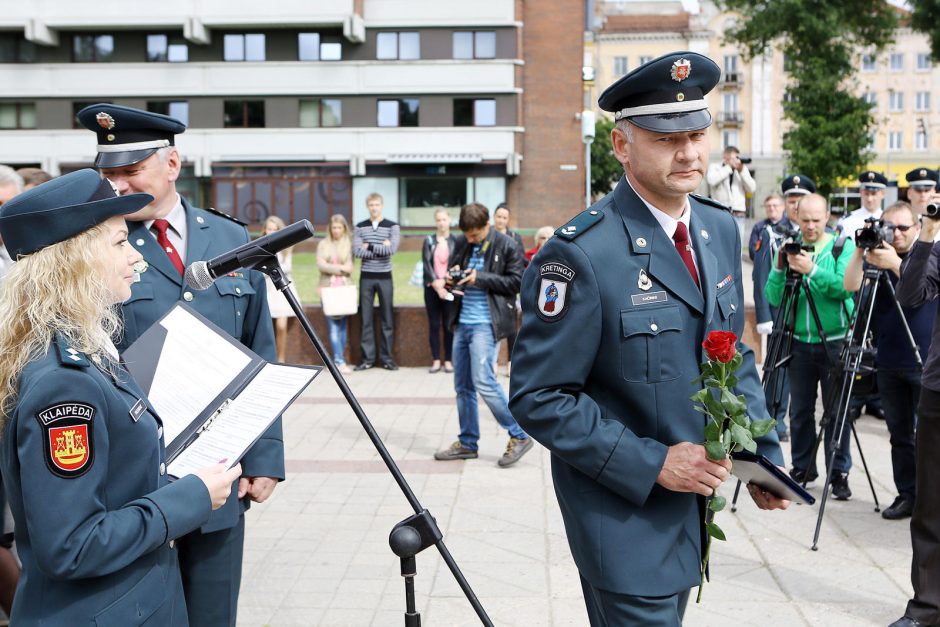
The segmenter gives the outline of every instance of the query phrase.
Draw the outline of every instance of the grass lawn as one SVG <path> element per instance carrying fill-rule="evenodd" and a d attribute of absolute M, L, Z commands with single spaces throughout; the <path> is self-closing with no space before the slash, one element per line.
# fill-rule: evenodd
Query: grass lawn
<path fill-rule="evenodd" d="M 420 259 L 421 255 L 420 251 L 402 251 L 397 253 L 392 257 L 393 269 L 394 293 L 394 305 L 423 305 L 423 287 L 416 287 L 410 284 L 409 280 L 416 264 Z M 306 253 L 300 252 L 293 255 L 292 276 L 300 295 L 301 302 L 305 304 L 320 304 L 318 289 L 320 275 L 316 263 L 316 253 Z M 353 276 L 354 283 L 358 285 L 359 280 L 360 264 L 356 261 Z"/>

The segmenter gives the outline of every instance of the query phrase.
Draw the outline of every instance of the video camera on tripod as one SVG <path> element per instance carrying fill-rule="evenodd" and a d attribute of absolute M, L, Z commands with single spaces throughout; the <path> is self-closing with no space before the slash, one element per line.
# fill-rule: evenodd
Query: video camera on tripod
<path fill-rule="evenodd" d="M 883 247 L 885 242 L 892 242 L 894 238 L 895 224 L 885 222 L 884 220 L 872 217 L 865 220 L 866 226 L 855 231 L 855 243 L 857 247 L 865 250 L 869 250 Z"/>

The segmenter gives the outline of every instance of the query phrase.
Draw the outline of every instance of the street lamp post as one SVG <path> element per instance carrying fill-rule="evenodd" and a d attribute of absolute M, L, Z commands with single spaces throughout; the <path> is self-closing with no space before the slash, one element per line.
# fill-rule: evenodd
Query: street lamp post
<path fill-rule="evenodd" d="M 588 207 L 592 204 L 591 199 L 591 146 L 595 137 L 595 115 L 593 111 L 589 110 L 585 110 L 581 112 L 582 140 L 584 144 L 585 158 L 584 156 L 585 170 L 585 206 Z"/>

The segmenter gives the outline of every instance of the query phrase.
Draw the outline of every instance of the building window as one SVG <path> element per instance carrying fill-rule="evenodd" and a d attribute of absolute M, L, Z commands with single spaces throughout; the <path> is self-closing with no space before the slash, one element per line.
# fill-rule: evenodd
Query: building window
<path fill-rule="evenodd" d="M 496 126 L 496 108 L 495 99 L 454 99 L 454 126 Z"/>
<path fill-rule="evenodd" d="M 400 99 L 398 100 L 377 100 L 377 126 L 382 127 L 413 127 L 418 125 L 419 99 Z"/>
<path fill-rule="evenodd" d="M 648 55 L 644 55 L 639 57 L 639 61 L 638 65 L 641 66 L 645 64 L 650 62 L 653 58 L 653 57 Z"/>
<path fill-rule="evenodd" d="M 36 58 L 36 48 L 34 43 L 27 40 L 21 35 L 17 33 L 0 33 L 0 63 L 26 63 L 35 62 Z"/>
<path fill-rule="evenodd" d="M 903 111 L 904 105 L 904 96 L 903 92 L 893 91 L 889 91 L 889 111 L 894 112 L 898 112 Z"/>
<path fill-rule="evenodd" d="M 332 38 L 328 40 L 321 38 L 320 33 L 298 33 L 298 60 L 303 61 L 338 61 L 342 59 L 342 47 L 340 43 Z"/>
<path fill-rule="evenodd" d="M 407 60 L 420 59 L 420 37 L 418 32 L 381 32 L 377 34 L 376 43 L 376 58 L 380 60 L 392 60 L 396 59 Z"/>
<path fill-rule="evenodd" d="M 265 112 L 264 101 L 232 101 L 226 100 L 224 103 L 224 127 L 229 128 L 261 128 L 265 126 Z"/>
<path fill-rule="evenodd" d="M 32 129 L 36 128 L 36 109 L 34 103 L 0 102 L 0 129 Z"/>
<path fill-rule="evenodd" d="M 170 116 L 180 121 L 187 126 L 189 125 L 189 105 L 188 101 L 147 101 L 147 111 Z"/>
<path fill-rule="evenodd" d="M 496 42 L 495 31 L 457 31 L 453 33 L 453 58 L 458 59 L 478 59 L 495 58 L 496 54 Z"/>
<path fill-rule="evenodd" d="M 915 149 L 919 151 L 924 151 L 928 149 L 928 137 L 926 131 L 918 130 L 915 136 Z"/>
<path fill-rule="evenodd" d="M 738 55 L 724 55 L 724 72 L 727 74 L 733 74 L 737 73 L 738 69 Z"/>
<path fill-rule="evenodd" d="M 147 61 L 152 62 L 188 62 L 188 45 L 184 43 L 170 43 L 170 39 L 167 35 L 161 34 L 153 34 L 147 36 Z"/>
<path fill-rule="evenodd" d="M 891 71 L 902 71 L 904 68 L 904 53 L 892 53 L 890 55 L 889 66 Z"/>
<path fill-rule="evenodd" d="M 920 91 L 916 93 L 916 111 L 925 112 L 930 110 L 930 95 L 931 95 L 929 91 Z"/>
<path fill-rule="evenodd" d="M 876 67 L 876 63 L 875 56 L 871 54 L 864 54 L 861 59 L 862 63 L 862 71 L 868 72 L 875 71 Z"/>
<path fill-rule="evenodd" d="M 224 61 L 265 61 L 265 34 L 224 34 Z"/>
<path fill-rule="evenodd" d="M 731 115 L 736 115 L 738 111 L 738 94 L 733 92 L 728 92 L 723 94 L 723 111 L 726 116 Z"/>
<path fill-rule="evenodd" d="M 722 132 L 722 148 L 725 148 L 729 146 L 739 146 L 738 136 L 738 132 L 734 130 L 726 130 Z"/>
<path fill-rule="evenodd" d="M 878 98 L 877 93 L 873 92 L 866 92 L 863 96 L 864 101 L 873 109 L 877 109 L 878 105 Z"/>
<path fill-rule="evenodd" d="M 326 127 L 336 127 L 341 126 L 342 120 L 342 104 L 340 99 L 322 99 L 320 100 L 300 100 L 300 107 L 299 126 L 307 128 Z"/>
<path fill-rule="evenodd" d="M 929 53 L 917 53 L 917 70 L 930 70 L 932 65 L 930 55 Z"/>
<path fill-rule="evenodd" d="M 897 151 L 901 150 L 903 139 L 903 131 L 889 131 L 889 136 L 888 151 Z"/>
<path fill-rule="evenodd" d="M 628 73 L 629 69 L 628 64 L 628 57 L 614 57 L 614 74 L 618 76 L 622 76 Z"/>
<path fill-rule="evenodd" d="M 114 49 L 114 40 L 112 35 L 75 35 L 73 38 L 73 61 L 78 62 L 107 62 L 112 60 Z"/>

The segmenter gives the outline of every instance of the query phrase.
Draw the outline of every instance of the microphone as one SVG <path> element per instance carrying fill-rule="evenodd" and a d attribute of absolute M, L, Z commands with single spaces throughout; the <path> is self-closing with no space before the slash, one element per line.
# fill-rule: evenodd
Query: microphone
<path fill-rule="evenodd" d="M 192 289 L 205 290 L 217 279 L 239 269 L 252 269 L 270 259 L 278 252 L 314 236 L 314 228 L 308 220 L 304 219 L 275 232 L 244 244 L 230 251 L 206 261 L 198 261 L 191 264 L 185 271 L 185 281 Z"/>

